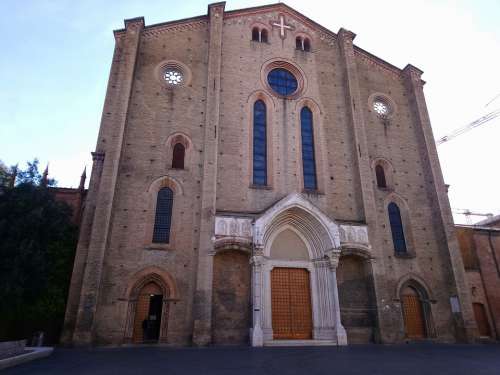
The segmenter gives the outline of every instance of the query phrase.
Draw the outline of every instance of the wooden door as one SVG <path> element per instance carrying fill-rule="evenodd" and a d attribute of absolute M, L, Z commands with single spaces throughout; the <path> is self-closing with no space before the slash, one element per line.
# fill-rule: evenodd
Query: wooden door
<path fill-rule="evenodd" d="M 309 273 L 306 269 L 294 268 L 274 268 L 271 272 L 272 315 L 272 323 L 274 339 L 312 339 L 312 316 Z"/>
<path fill-rule="evenodd" d="M 161 301 L 162 293 L 158 285 L 154 283 L 150 283 L 145 285 L 139 294 L 136 304 L 136 308 L 134 321 L 133 340 L 134 343 L 139 343 L 143 342 L 148 338 L 144 336 L 145 331 L 147 328 L 150 310 L 151 297 L 158 296 Z M 158 319 L 158 325 L 161 321 L 161 302 L 160 303 L 160 316 L 155 319 Z"/>
<path fill-rule="evenodd" d="M 485 309 L 483 304 L 477 303 L 473 303 L 473 307 L 475 318 L 477 323 L 480 336 L 487 337 L 491 336 L 490 329 L 490 328 Z"/>
<path fill-rule="evenodd" d="M 408 338 L 420 339 L 426 337 L 425 322 L 423 312 L 422 304 L 419 297 L 417 293 L 413 288 L 407 287 L 404 292 L 402 296 L 403 306 L 403 310 L 406 332 Z"/>

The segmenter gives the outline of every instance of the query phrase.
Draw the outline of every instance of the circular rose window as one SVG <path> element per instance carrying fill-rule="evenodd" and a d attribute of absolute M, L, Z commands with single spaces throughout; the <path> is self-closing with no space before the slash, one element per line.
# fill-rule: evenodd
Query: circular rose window
<path fill-rule="evenodd" d="M 270 71 L 267 76 L 267 80 L 270 87 L 278 94 L 282 96 L 288 96 L 296 92 L 298 88 L 298 83 L 296 77 L 289 71 L 285 69 L 281 68 L 275 68 Z"/>
<path fill-rule="evenodd" d="M 167 68 L 165 72 L 163 77 L 167 84 L 170 85 L 175 86 L 180 85 L 183 81 L 184 80 L 182 72 L 176 69 L 171 68 Z"/>
<path fill-rule="evenodd" d="M 390 110 L 390 108 L 388 104 L 384 101 L 380 99 L 376 99 L 373 103 L 373 110 L 380 116 L 386 116 L 389 114 Z"/>

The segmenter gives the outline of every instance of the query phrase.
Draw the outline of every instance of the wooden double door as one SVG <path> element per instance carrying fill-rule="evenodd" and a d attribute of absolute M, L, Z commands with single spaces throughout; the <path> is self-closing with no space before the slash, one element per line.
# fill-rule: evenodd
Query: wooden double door
<path fill-rule="evenodd" d="M 298 268 L 281 268 L 274 268 L 271 273 L 272 321 L 273 335 L 274 339 L 312 339 L 312 315 L 310 285 L 310 278 L 309 273 L 306 269 Z"/>
<path fill-rule="evenodd" d="M 407 287 L 403 292 L 402 299 L 402 303 L 405 325 L 407 337 L 411 339 L 422 339 L 426 337 L 425 318 L 422 303 L 418 294 L 413 288 Z"/>

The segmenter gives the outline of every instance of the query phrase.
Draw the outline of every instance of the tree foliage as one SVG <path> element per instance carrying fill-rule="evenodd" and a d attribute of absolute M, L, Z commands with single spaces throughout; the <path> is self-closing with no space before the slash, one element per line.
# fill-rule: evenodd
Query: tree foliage
<path fill-rule="evenodd" d="M 71 222 L 71 208 L 65 203 L 56 201 L 50 189 L 40 185 L 40 175 L 38 171 L 38 161 L 28 164 L 28 169 L 18 174 L 23 177 L 14 188 L 4 188 L 0 198 L 0 301 L 0 340 L 7 339 L 28 338 L 36 330 L 51 330 L 47 325 L 62 324 L 77 238 L 77 229 Z"/>

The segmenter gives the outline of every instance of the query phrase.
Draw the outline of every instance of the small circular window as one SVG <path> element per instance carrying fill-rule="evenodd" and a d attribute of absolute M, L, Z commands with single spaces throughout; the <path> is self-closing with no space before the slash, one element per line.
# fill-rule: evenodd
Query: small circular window
<path fill-rule="evenodd" d="M 373 110 L 380 116 L 385 116 L 389 115 L 390 111 L 390 108 L 388 103 L 383 100 L 379 98 L 378 98 L 373 101 Z"/>
<path fill-rule="evenodd" d="M 183 82 L 184 78 L 182 72 L 176 69 L 172 68 L 167 68 L 165 72 L 163 77 L 167 84 L 170 85 L 175 86 L 179 85 Z"/>
<path fill-rule="evenodd" d="M 298 83 L 296 77 L 292 73 L 285 69 L 281 68 L 275 68 L 268 73 L 267 80 L 271 88 L 278 94 L 282 96 L 288 96 L 296 92 L 298 87 Z"/>

